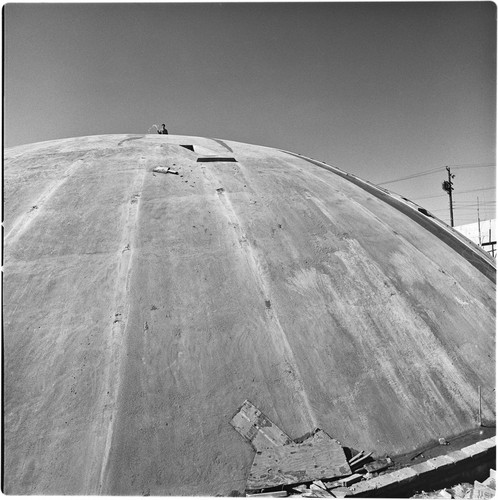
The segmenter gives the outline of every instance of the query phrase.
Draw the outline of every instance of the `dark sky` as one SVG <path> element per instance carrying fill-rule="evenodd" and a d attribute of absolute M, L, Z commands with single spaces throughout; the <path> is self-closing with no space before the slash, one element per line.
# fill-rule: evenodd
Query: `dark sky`
<path fill-rule="evenodd" d="M 12 3 L 4 6 L 4 146 L 9 146 L 73 136 L 118 133 L 146 133 L 152 124 L 165 123 L 172 134 L 207 136 L 281 148 L 323 160 L 377 184 L 421 173 L 421 176 L 383 186 L 413 199 L 447 222 L 447 197 L 440 187 L 446 176 L 444 165 L 472 165 L 455 169 L 455 200 L 458 205 L 457 225 L 476 220 L 476 196 L 481 202 L 481 217 L 494 217 L 496 117 L 496 5 L 490 2 L 346 3 L 223 3 L 86 4 L 82 3 L 36 4 Z M 440 166 L 440 172 L 422 174 Z"/>

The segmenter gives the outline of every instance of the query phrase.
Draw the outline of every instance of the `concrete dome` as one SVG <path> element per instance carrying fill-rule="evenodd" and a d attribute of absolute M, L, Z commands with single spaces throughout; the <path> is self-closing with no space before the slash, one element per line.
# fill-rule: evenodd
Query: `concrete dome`
<path fill-rule="evenodd" d="M 477 386 L 483 386 L 482 418 L 494 422 L 495 346 L 495 263 L 483 251 L 413 203 L 323 163 L 272 148 L 198 137 L 147 135 L 106 135 L 59 140 L 12 148 L 5 151 L 4 404 L 5 492 L 16 494 L 91 494 L 212 495 L 243 491 L 254 450 L 230 425 L 230 420 L 247 398 L 293 439 L 319 427 L 346 446 L 396 456 L 416 449 L 441 436 L 449 437 L 476 427 Z M 168 167 L 179 174 L 152 172 L 156 166 Z"/>

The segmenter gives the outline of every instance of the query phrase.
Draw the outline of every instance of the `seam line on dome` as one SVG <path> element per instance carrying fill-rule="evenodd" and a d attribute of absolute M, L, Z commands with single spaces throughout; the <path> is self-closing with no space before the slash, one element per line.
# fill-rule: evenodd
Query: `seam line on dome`
<path fill-rule="evenodd" d="M 437 237 L 465 259 L 493 283 L 496 283 L 496 268 L 475 250 L 472 246 L 461 241 L 459 237 L 451 232 L 446 228 L 438 224 L 439 220 L 425 215 L 417 210 L 412 208 L 393 197 L 388 191 L 362 180 L 339 169 L 306 157 L 290 152 L 281 150 L 282 152 L 303 160 L 314 165 L 331 172 L 363 189 L 372 195 L 383 201 L 407 216 Z"/>
<path fill-rule="evenodd" d="M 270 288 L 260 260 L 242 228 L 240 221 L 224 189 L 217 189 L 217 193 L 224 210 L 225 217 L 229 220 L 230 226 L 234 228 L 241 249 L 252 273 L 257 287 L 265 299 L 264 315 L 271 340 L 276 352 L 281 356 L 281 362 L 288 386 L 301 396 L 303 403 L 303 416 L 312 429 L 317 427 L 317 422 L 300 371 L 288 338 L 280 322 L 274 307 L 269 308 L 270 300 Z"/>
<path fill-rule="evenodd" d="M 13 246 L 31 224 L 36 219 L 40 213 L 40 209 L 45 205 L 76 171 L 83 164 L 83 159 L 78 159 L 70 165 L 62 175 L 62 178 L 59 178 L 48 187 L 36 201 L 29 211 L 19 217 L 5 237 L 4 241 L 8 243 Z"/>
<path fill-rule="evenodd" d="M 119 373 L 125 348 L 126 349 L 124 337 L 127 326 L 130 303 L 128 299 L 132 267 L 134 241 L 134 236 L 139 215 L 140 201 L 147 170 L 141 159 L 139 172 L 130 189 L 132 196 L 128 203 L 126 217 L 120 243 L 120 250 L 113 304 L 114 317 L 111 327 L 110 355 L 105 376 L 104 405 L 104 416 L 107 421 L 107 425 L 100 471 L 99 472 L 98 494 L 103 494 L 105 475 L 108 469 L 110 453 L 111 452 L 120 386 Z"/>

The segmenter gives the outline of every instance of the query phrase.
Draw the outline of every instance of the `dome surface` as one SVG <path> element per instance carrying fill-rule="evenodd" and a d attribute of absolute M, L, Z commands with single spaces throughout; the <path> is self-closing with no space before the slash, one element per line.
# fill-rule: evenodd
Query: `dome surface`
<path fill-rule="evenodd" d="M 483 388 L 482 419 L 495 422 L 495 263 L 486 253 L 412 202 L 323 163 L 277 149 L 199 137 L 148 135 L 108 135 L 59 140 L 6 149 L 4 155 L 5 272 L 4 277 L 4 492 L 14 494 L 222 495 L 243 490 L 255 452 L 229 422 L 247 398 L 294 440 L 318 427 L 348 447 L 394 456 L 410 452 L 441 436 L 448 438 L 476 427 L 478 385 Z M 155 167 L 170 168 L 168 173 L 154 172 Z"/>

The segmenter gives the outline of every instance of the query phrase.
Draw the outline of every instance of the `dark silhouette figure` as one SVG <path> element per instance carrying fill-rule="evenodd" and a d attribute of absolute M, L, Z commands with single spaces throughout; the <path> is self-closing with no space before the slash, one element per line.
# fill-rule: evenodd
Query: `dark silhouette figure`
<path fill-rule="evenodd" d="M 162 124 L 162 128 L 160 129 L 158 129 L 158 134 L 166 134 L 166 135 L 168 134 L 168 130 L 165 128 L 165 124 Z"/>

